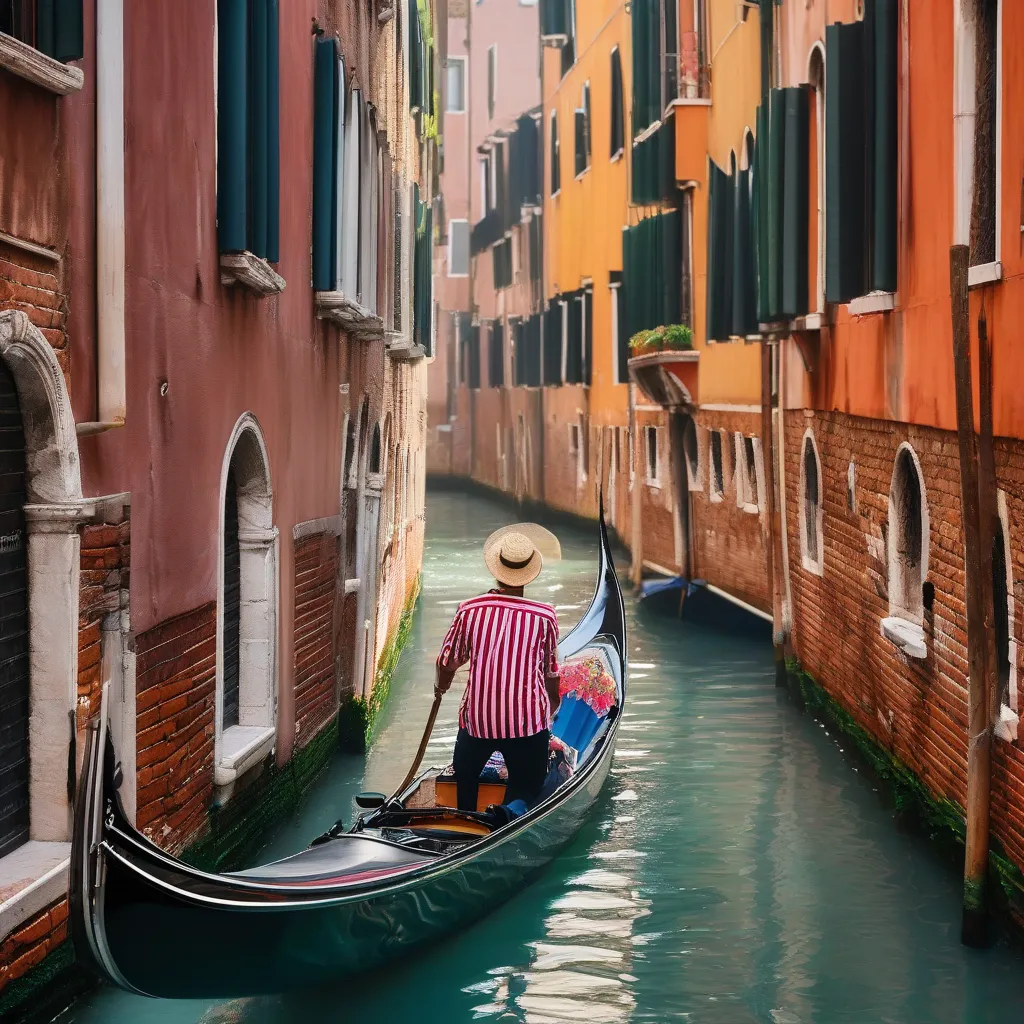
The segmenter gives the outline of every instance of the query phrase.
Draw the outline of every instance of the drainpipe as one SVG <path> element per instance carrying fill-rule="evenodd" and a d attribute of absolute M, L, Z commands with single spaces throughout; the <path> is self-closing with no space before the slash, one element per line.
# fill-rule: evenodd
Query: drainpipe
<path fill-rule="evenodd" d="M 93 435 L 124 426 L 126 414 L 125 341 L 125 199 L 124 142 L 124 0 L 97 0 L 96 23 L 96 245 L 97 309 L 97 375 L 98 421 L 78 423 L 78 435 Z"/>

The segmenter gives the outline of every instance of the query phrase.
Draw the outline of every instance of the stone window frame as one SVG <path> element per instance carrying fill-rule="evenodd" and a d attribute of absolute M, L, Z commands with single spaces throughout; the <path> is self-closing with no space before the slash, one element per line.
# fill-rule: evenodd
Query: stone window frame
<path fill-rule="evenodd" d="M 687 476 L 688 490 L 692 492 L 703 492 L 703 481 L 704 461 L 701 456 L 702 452 L 702 447 L 700 443 L 700 429 L 691 416 L 684 427 L 683 438 L 683 444 Z M 693 438 L 693 452 L 691 453 L 689 443 L 689 438 Z"/>
<path fill-rule="evenodd" d="M 734 433 L 734 447 L 736 494 L 736 503 L 738 508 L 747 513 L 756 515 L 760 512 L 762 487 L 759 480 L 758 461 L 760 439 L 753 435 L 746 435 L 740 431 Z M 748 443 L 753 463 L 748 462 L 747 451 Z"/>
<path fill-rule="evenodd" d="M 29 841 L 0 860 L 0 886 L 11 893 L 0 904 L 0 940 L 67 893 L 72 810 L 66 789 L 69 745 L 77 737 L 80 545 L 79 530 L 110 498 L 83 498 L 76 427 L 64 376 L 50 344 L 22 311 L 0 310 L 0 356 L 10 369 L 16 384 L 26 440 L 26 526 L 28 537 L 30 652 L 29 674 L 30 824 Z M 112 715 L 123 727 L 124 707 Z M 127 752 L 131 769 L 135 745 Z M 114 652 L 103 650 L 104 665 Z"/>
<path fill-rule="evenodd" d="M 278 637 L 280 594 L 279 530 L 273 523 L 273 489 L 268 451 L 260 424 L 254 414 L 247 411 L 237 419 L 225 448 L 219 490 L 216 649 L 214 782 L 216 787 L 228 787 L 275 749 L 278 723 Z M 233 468 L 238 494 L 239 538 L 241 573 L 239 679 L 239 724 L 223 729 L 224 677 L 224 560 L 225 504 L 228 474 Z"/>
<path fill-rule="evenodd" d="M 722 437 L 723 431 L 716 429 L 708 429 L 709 467 L 709 500 L 714 503 L 719 503 L 724 500 L 725 486 L 725 445 Z M 714 440 L 718 437 L 718 457 L 716 465 Z"/>
<path fill-rule="evenodd" d="M 804 570 L 818 576 L 824 576 L 823 497 L 823 480 L 821 458 L 813 431 L 808 427 L 803 436 L 800 450 L 799 522 L 801 560 Z M 807 498 L 806 455 L 809 447 L 813 454 L 816 473 L 817 497 L 814 522 L 817 556 L 811 557 L 807 528 Z"/>
<path fill-rule="evenodd" d="M 658 489 L 661 485 L 660 479 L 661 463 L 660 438 L 660 428 L 656 425 L 649 424 L 644 426 L 644 439 L 643 452 L 645 473 L 644 477 L 646 485 L 650 488 Z M 649 438 L 653 432 L 654 444 L 652 449 Z M 653 462 L 651 456 L 652 450 L 654 454 Z"/>
<path fill-rule="evenodd" d="M 889 615 L 881 620 L 880 632 L 908 657 L 922 659 L 927 658 L 927 645 L 924 627 L 924 608 L 923 585 L 928 578 L 930 545 L 930 516 L 925 478 L 917 453 L 909 442 L 905 441 L 898 446 L 894 460 L 888 501 L 887 560 Z M 904 580 L 906 568 L 899 550 L 900 538 L 900 524 L 896 521 L 899 508 L 903 503 L 900 488 L 905 483 L 901 469 L 908 458 L 915 474 L 920 493 L 920 553 L 916 571 L 918 578 L 912 602 L 905 599 L 907 585 Z"/>

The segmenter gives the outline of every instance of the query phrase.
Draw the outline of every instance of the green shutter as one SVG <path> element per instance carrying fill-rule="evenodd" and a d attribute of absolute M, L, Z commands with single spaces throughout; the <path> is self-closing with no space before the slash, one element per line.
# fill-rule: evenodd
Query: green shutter
<path fill-rule="evenodd" d="M 772 89 L 769 99 L 768 166 L 767 190 L 768 218 L 767 245 L 768 304 L 768 320 L 773 321 L 781 319 L 782 303 L 782 273 L 783 195 L 785 163 L 785 103 L 783 89 Z"/>
<path fill-rule="evenodd" d="M 247 248 L 247 141 L 248 137 L 247 106 L 248 13 L 246 0 L 218 0 L 218 147 L 217 170 L 218 241 L 221 252 L 241 252 Z"/>
<path fill-rule="evenodd" d="M 767 101 L 771 87 L 771 76 L 773 53 L 773 16 L 774 0 L 759 0 L 760 42 L 760 71 L 762 106 Z"/>
<path fill-rule="evenodd" d="M 898 96 L 897 73 L 898 8 L 896 0 L 874 0 L 874 125 L 873 202 L 872 219 L 873 235 L 871 289 L 892 292 L 897 288 L 897 240 L 896 236 L 898 155 L 897 142 L 897 114 Z"/>
<path fill-rule="evenodd" d="M 567 35 L 566 18 L 566 0 L 540 0 L 540 20 L 542 37 L 550 37 L 563 36 Z"/>
<path fill-rule="evenodd" d="M 809 197 L 808 186 L 809 164 L 809 86 L 784 89 L 784 126 L 785 130 L 784 151 L 782 247 L 782 299 L 780 316 L 786 319 L 805 315 L 808 311 L 808 217 Z"/>
<path fill-rule="evenodd" d="M 407 16 L 409 20 L 409 66 L 410 110 L 415 111 L 421 109 L 423 105 L 422 86 L 422 71 L 421 67 L 422 57 L 422 44 L 417 4 L 417 0 L 408 0 L 407 7 Z"/>
<path fill-rule="evenodd" d="M 613 157 L 624 148 L 624 120 L 622 72 L 620 51 L 617 47 L 611 54 L 611 123 L 610 156 Z"/>
<path fill-rule="evenodd" d="M 280 174 L 279 91 L 280 78 L 279 65 L 279 0 L 267 0 L 267 108 L 267 226 L 266 259 L 273 264 L 279 262 Z"/>
<path fill-rule="evenodd" d="M 826 101 L 826 298 L 831 303 L 846 302 L 866 292 L 864 235 L 866 226 L 864 149 L 865 145 L 864 91 L 864 27 L 862 21 L 846 25 L 830 25 L 826 27 L 826 66 L 828 70 Z"/>
<path fill-rule="evenodd" d="M 593 293 L 591 289 L 587 289 L 584 293 L 583 306 L 585 321 L 583 348 L 583 382 L 589 385 L 592 381 L 593 355 Z"/>
<path fill-rule="evenodd" d="M 726 341 L 730 337 L 732 324 L 733 230 L 735 197 L 732 179 L 712 161 L 709 161 L 709 213 L 708 236 L 706 334 L 708 340 Z"/>
<path fill-rule="evenodd" d="M 732 269 L 732 289 L 729 334 L 743 337 L 757 332 L 756 311 L 756 290 L 753 261 L 754 239 L 753 220 L 750 195 L 752 172 L 747 170 L 738 170 L 733 173 L 731 184 L 733 196 Z"/>
<path fill-rule="evenodd" d="M 56 58 L 56 0 L 36 0 L 36 18 L 35 29 L 36 49 L 49 56 Z"/>
<path fill-rule="evenodd" d="M 48 0 L 54 11 L 53 34 L 53 55 L 58 61 L 65 62 L 82 59 L 84 55 L 84 37 L 83 0 Z"/>
<path fill-rule="evenodd" d="M 769 142 L 769 104 L 762 101 L 757 110 L 756 121 L 757 136 L 754 156 L 753 189 L 753 212 L 756 235 L 756 290 L 757 318 L 758 322 L 769 322 L 768 255 L 769 251 L 768 236 L 768 192 L 767 177 Z"/>
<path fill-rule="evenodd" d="M 661 47 L 660 0 L 633 0 L 631 10 L 633 53 L 633 134 L 637 135 L 661 117 L 661 83 L 660 76 L 662 64 Z"/>
<path fill-rule="evenodd" d="M 267 257 L 268 161 L 268 48 L 267 0 L 250 0 L 249 10 L 250 20 L 249 89 L 249 176 L 250 182 L 248 247 L 257 257 Z"/>
<path fill-rule="evenodd" d="M 329 291 L 334 289 L 336 280 L 337 180 L 337 139 L 338 65 L 335 39 L 321 39 L 316 41 L 314 63 L 314 127 L 312 244 L 313 286 L 316 291 Z"/>
<path fill-rule="evenodd" d="M 574 116 L 575 136 L 575 175 L 579 176 L 586 168 L 586 145 L 585 112 L 577 109 Z"/>

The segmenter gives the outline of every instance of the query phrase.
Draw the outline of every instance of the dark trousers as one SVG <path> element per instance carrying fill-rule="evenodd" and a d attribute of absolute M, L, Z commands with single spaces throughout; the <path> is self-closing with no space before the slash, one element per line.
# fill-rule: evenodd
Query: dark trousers
<path fill-rule="evenodd" d="M 528 803 L 539 794 L 547 775 L 549 730 L 524 738 L 485 739 L 472 736 L 465 728 L 460 727 L 454 751 L 453 762 L 457 786 L 457 803 L 460 810 L 475 811 L 477 807 L 479 776 L 493 752 L 498 751 L 502 753 L 508 773 L 504 803 L 508 804 L 517 799 L 522 799 Z"/>

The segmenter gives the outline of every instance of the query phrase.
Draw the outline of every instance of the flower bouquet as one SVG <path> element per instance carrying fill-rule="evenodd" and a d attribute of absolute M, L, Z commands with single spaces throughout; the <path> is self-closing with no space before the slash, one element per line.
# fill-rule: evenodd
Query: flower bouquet
<path fill-rule="evenodd" d="M 569 662 L 562 666 L 560 673 L 560 695 L 563 699 L 568 696 L 574 696 L 589 706 L 598 717 L 604 717 L 615 702 L 616 694 L 615 681 L 607 671 L 601 659 L 595 655 L 578 660 Z"/>

